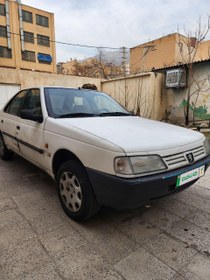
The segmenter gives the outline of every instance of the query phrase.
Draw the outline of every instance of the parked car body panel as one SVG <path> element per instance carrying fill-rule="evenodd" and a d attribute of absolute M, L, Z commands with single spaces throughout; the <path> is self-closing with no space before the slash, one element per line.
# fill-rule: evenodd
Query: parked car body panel
<path fill-rule="evenodd" d="M 17 94 L 18 105 L 15 109 L 15 115 L 10 109 L 15 100 L 15 96 L 0 112 L 0 131 L 6 147 L 27 159 L 44 170 L 57 180 L 60 167 L 64 174 L 60 174 L 59 180 L 65 185 L 69 173 L 65 169 L 67 165 L 74 169 L 72 164 L 64 165 L 65 161 L 72 159 L 81 165 L 78 174 L 82 174 L 84 169 L 92 185 L 96 199 L 100 205 L 107 205 L 119 208 L 135 207 L 152 199 L 178 191 L 192 185 L 199 177 L 203 176 L 210 163 L 210 148 L 205 146 L 205 138 L 203 134 L 180 127 L 129 115 L 127 111 L 121 107 L 107 96 L 99 92 L 75 89 L 52 88 L 52 99 L 50 101 L 51 87 L 45 88 L 26 89 L 24 94 Z M 72 113 L 72 109 L 83 107 L 82 102 L 87 96 L 88 111 Z M 148 170 L 142 167 L 148 161 Z M 176 183 L 180 180 L 187 180 L 180 184 Z M 60 100 L 59 93 L 63 93 Z M 80 186 L 79 180 L 75 184 Z M 87 181 L 86 174 L 83 179 Z M 76 101 L 72 101 L 75 95 Z M 97 113 L 97 101 L 99 108 Z M 112 112 L 110 108 L 117 110 Z M 83 196 L 80 194 L 79 200 Z"/>

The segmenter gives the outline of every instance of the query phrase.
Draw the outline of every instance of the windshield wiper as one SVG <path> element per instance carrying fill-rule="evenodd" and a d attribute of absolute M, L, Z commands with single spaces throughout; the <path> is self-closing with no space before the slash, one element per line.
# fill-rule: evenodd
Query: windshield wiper
<path fill-rule="evenodd" d="M 130 113 L 118 112 L 106 112 L 98 114 L 98 116 L 130 116 L 131 114 Z"/>
<path fill-rule="evenodd" d="M 85 117 L 91 117 L 96 116 L 95 114 L 87 113 L 71 113 L 67 114 L 64 114 L 57 117 L 60 118 L 70 118 Z"/>

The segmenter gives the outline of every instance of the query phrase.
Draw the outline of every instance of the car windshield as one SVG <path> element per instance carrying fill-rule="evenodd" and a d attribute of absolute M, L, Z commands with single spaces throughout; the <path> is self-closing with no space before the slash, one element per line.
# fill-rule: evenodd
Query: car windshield
<path fill-rule="evenodd" d="M 93 90 L 81 89 L 57 88 L 45 88 L 45 96 L 46 104 L 49 116 L 56 118 L 86 117 L 90 117 L 121 116 L 127 116 L 131 114 L 126 110 L 118 103 L 113 99 L 104 93 Z"/>

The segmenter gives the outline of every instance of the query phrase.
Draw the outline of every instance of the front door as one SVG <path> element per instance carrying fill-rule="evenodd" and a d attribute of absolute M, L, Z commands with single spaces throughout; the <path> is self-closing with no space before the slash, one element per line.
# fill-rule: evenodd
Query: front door
<path fill-rule="evenodd" d="M 30 120 L 21 118 L 20 120 L 19 127 L 20 127 L 18 140 L 20 148 L 20 152 L 22 156 L 39 166 L 43 166 L 43 138 L 44 122 L 40 123 L 35 121 Z M 40 90 L 38 89 L 30 89 L 25 99 L 22 109 L 25 110 L 35 110 L 38 114 L 42 115 L 42 111 L 40 97 Z"/>

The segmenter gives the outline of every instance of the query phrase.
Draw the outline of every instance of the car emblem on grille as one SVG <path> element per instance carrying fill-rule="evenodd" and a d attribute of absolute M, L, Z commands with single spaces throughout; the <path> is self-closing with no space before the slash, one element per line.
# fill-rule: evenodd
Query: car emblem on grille
<path fill-rule="evenodd" d="M 192 164 L 194 162 L 194 158 L 193 153 L 190 153 L 186 154 L 186 157 L 189 163 Z"/>

